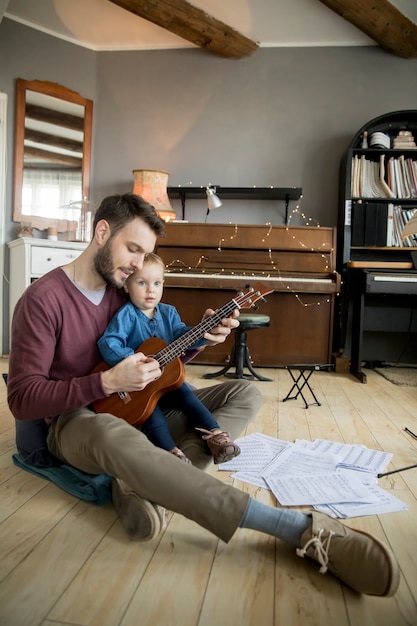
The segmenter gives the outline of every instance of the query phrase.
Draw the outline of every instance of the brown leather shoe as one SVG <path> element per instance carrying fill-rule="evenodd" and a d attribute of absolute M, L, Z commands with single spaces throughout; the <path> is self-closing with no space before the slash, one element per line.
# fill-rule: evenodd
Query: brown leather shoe
<path fill-rule="evenodd" d="M 201 428 L 197 428 L 197 430 L 203 433 L 203 440 L 205 440 L 213 456 L 213 460 L 215 464 L 225 463 L 229 461 L 240 454 L 241 451 L 238 445 L 231 440 L 229 435 L 226 431 L 214 432 Z"/>
<path fill-rule="evenodd" d="M 301 548 L 296 550 L 297 555 L 301 557 L 307 556 L 317 561 L 321 566 L 319 571 L 323 574 L 329 571 L 347 585 L 356 591 L 364 594 L 382 596 L 393 596 L 397 590 L 400 576 L 398 564 L 393 553 L 386 544 L 365 532 L 351 529 L 338 521 L 322 513 L 312 511 L 312 527 L 304 532 L 301 538 Z"/>

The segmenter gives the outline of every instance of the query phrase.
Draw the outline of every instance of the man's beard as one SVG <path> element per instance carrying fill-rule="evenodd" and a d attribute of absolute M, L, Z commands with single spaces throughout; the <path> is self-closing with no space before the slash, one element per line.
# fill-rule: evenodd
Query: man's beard
<path fill-rule="evenodd" d="M 114 269 L 111 246 L 111 239 L 109 239 L 102 248 L 98 250 L 94 258 L 94 265 L 97 272 L 103 279 L 107 284 L 114 287 L 119 288 L 123 286 L 123 284 L 118 284 L 115 279 L 114 274 Z"/>

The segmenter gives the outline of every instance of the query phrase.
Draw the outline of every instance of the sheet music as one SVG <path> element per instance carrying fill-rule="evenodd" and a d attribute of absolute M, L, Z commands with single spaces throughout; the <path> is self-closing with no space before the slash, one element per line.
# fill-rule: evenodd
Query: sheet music
<path fill-rule="evenodd" d="M 255 473 L 260 475 L 263 469 L 279 454 L 284 450 L 292 445 L 290 442 L 277 439 L 268 436 L 261 433 L 255 433 L 235 440 L 241 451 L 240 455 L 226 463 L 217 465 L 219 470 L 232 471 L 237 471 L 242 470 L 249 473 Z"/>
<path fill-rule="evenodd" d="M 315 451 L 311 451 L 303 448 L 297 450 L 296 446 L 291 446 L 286 448 L 265 467 L 261 474 L 264 479 L 268 481 L 271 477 L 287 474 L 298 474 L 325 473 L 335 471 L 339 461 L 339 457 L 331 453 L 323 453 Z"/>
<path fill-rule="evenodd" d="M 354 477 L 347 478 L 343 473 L 335 471 L 327 474 L 316 473 L 279 476 L 275 475 L 266 477 L 266 482 L 281 505 L 291 506 L 298 505 L 307 505 L 328 504 L 342 502 L 367 502 L 372 501 L 372 497 L 367 486 L 362 483 L 358 478 Z"/>
<path fill-rule="evenodd" d="M 384 472 L 393 456 L 391 453 L 370 449 L 363 445 L 354 444 L 356 445 L 347 444 L 321 439 L 317 439 L 313 442 L 302 440 L 296 440 L 294 445 L 319 452 L 332 453 L 340 457 L 340 465 L 378 474 Z"/>
<path fill-rule="evenodd" d="M 318 505 L 313 508 L 323 512 L 335 518 L 348 518 L 387 513 L 405 511 L 408 509 L 407 504 L 397 498 L 385 490 L 376 485 L 369 488 L 374 497 L 374 501 L 367 503 L 338 503 L 326 505 Z"/>
<path fill-rule="evenodd" d="M 350 517 L 381 514 L 389 512 L 407 510 L 407 504 L 403 502 L 378 486 L 378 474 L 383 472 L 393 457 L 392 453 L 369 449 L 365 445 L 347 444 L 320 439 L 314 441 L 298 440 L 294 443 L 269 437 L 260 433 L 255 433 L 236 440 L 242 451 L 240 455 L 229 462 L 218 466 L 218 470 L 236 471 L 235 478 L 261 488 L 269 489 L 283 506 L 297 506 L 310 505 L 335 517 Z"/>

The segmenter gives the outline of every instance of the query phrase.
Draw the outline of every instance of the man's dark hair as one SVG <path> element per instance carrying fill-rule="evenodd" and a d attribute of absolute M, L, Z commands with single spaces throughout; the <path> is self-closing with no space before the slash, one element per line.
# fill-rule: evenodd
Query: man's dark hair
<path fill-rule="evenodd" d="M 139 218 L 147 224 L 156 236 L 163 236 L 164 233 L 165 223 L 157 214 L 155 208 L 141 197 L 130 192 L 125 194 L 116 194 L 105 198 L 101 203 L 94 217 L 93 233 L 98 222 L 103 219 L 109 223 L 111 230 L 111 237 L 113 237 L 131 221 L 134 219 Z"/>

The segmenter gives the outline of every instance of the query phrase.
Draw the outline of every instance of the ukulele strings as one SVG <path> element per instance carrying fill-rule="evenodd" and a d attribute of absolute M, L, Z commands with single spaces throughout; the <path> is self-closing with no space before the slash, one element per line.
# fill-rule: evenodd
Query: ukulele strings
<path fill-rule="evenodd" d="M 154 357 L 162 367 L 170 362 L 193 344 L 207 332 L 214 328 L 224 317 L 228 317 L 236 308 L 241 308 L 241 304 L 249 297 L 247 292 L 244 297 L 242 296 L 232 300 L 196 326 L 157 353 Z M 253 290 L 249 293 L 253 296 Z M 239 305 L 239 300 L 241 301 Z"/>
<path fill-rule="evenodd" d="M 153 357 L 163 366 L 171 361 L 193 344 L 202 336 L 217 325 L 223 317 L 230 315 L 236 307 L 236 304 L 233 302 L 221 309 L 192 329 L 164 348 Z"/>

